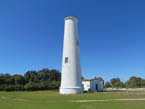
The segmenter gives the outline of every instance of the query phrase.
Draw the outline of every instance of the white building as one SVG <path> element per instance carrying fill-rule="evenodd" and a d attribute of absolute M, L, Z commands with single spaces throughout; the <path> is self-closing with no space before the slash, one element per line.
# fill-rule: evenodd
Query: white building
<path fill-rule="evenodd" d="M 84 91 L 103 91 L 103 86 L 104 82 L 96 79 L 86 79 L 88 80 L 83 80 L 82 83 L 84 87 Z"/>
<path fill-rule="evenodd" d="M 61 93 L 59 94 L 77 94 L 83 92 L 83 87 L 81 79 L 81 74 L 80 57 L 80 53 L 79 44 L 77 28 L 78 19 L 74 16 L 66 16 L 64 20 L 65 24 L 64 29 L 64 41 L 63 50 L 62 67 L 61 84 L 59 92 Z"/>

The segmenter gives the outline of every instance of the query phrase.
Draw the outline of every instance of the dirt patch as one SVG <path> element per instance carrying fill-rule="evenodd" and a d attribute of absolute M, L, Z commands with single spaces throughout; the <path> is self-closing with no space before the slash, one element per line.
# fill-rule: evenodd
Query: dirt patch
<path fill-rule="evenodd" d="M 1 96 L 0 98 L 6 99 L 5 98 L 7 97 Z"/>
<path fill-rule="evenodd" d="M 136 99 L 113 99 L 99 100 L 74 100 L 70 102 L 100 102 L 113 101 L 143 101 L 144 100 L 145 102 L 145 98 L 140 98 Z"/>

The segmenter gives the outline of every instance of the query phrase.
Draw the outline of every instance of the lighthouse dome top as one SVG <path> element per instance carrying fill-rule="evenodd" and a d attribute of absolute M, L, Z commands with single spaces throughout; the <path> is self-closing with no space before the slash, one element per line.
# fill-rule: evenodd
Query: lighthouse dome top
<path fill-rule="evenodd" d="M 69 19 L 73 20 L 78 21 L 77 17 L 75 16 L 66 16 L 64 19 L 65 21 Z"/>

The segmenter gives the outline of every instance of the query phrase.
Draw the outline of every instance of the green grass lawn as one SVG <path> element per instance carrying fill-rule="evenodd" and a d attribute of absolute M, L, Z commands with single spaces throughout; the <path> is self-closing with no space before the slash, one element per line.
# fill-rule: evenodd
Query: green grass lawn
<path fill-rule="evenodd" d="M 98 92 L 93 93 L 89 93 L 74 95 L 61 95 L 57 92 L 59 91 L 34 91 L 32 92 L 0 92 L 0 109 L 145 109 L 145 102 L 144 100 L 136 101 L 105 101 L 87 102 L 71 102 L 74 100 L 99 100 L 118 99 L 137 98 L 145 98 L 145 92 L 104 92 L 96 93 Z"/>

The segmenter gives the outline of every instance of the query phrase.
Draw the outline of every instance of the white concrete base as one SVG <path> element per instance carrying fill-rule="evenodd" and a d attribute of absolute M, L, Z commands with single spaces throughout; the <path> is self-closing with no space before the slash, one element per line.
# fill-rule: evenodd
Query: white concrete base
<path fill-rule="evenodd" d="M 82 92 L 82 88 L 80 87 L 77 87 L 73 88 L 60 88 L 59 93 L 62 94 L 80 94 Z"/>

